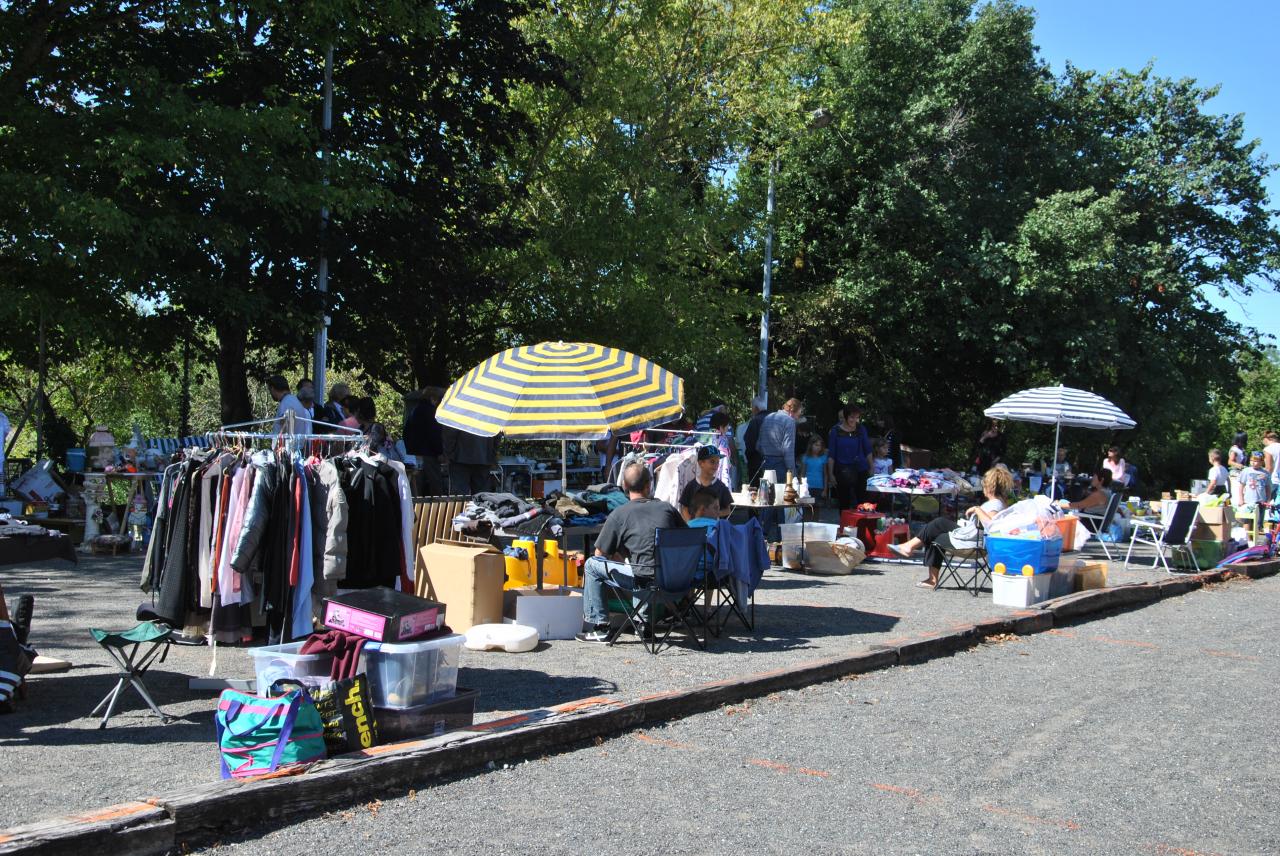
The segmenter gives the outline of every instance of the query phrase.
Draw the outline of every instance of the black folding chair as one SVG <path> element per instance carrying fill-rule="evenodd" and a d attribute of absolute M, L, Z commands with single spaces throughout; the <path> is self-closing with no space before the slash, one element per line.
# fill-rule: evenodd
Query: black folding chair
<path fill-rule="evenodd" d="M 703 563 L 708 551 L 706 531 L 700 528 L 669 528 L 656 530 L 656 564 L 652 578 L 634 575 L 624 566 L 611 564 L 604 585 L 613 592 L 625 615 L 625 621 L 611 633 L 609 644 L 614 644 L 621 633 L 628 627 L 639 636 L 645 649 L 656 655 L 665 646 L 669 645 L 672 632 L 682 626 L 700 648 L 705 650 L 707 642 L 703 618 L 697 607 L 699 565 Z M 698 626 L 703 626 L 703 635 L 699 637 Z"/>
<path fill-rule="evenodd" d="M 1098 515 L 1086 512 L 1079 513 L 1082 523 L 1088 526 L 1094 533 L 1100 535 L 1097 539 L 1109 561 L 1113 560 L 1107 546 L 1107 542 L 1102 540 L 1101 534 L 1107 532 L 1114 521 L 1121 499 L 1120 490 L 1114 490 L 1102 514 Z"/>
<path fill-rule="evenodd" d="M 991 585 L 991 572 L 988 564 L 984 529 L 978 525 L 978 540 L 973 548 L 941 547 L 943 562 L 933 590 L 943 587 L 949 580 L 953 580 L 960 589 L 968 590 L 974 597 L 978 596 L 983 587 Z"/>
<path fill-rule="evenodd" d="M 1173 573 L 1165 554 L 1165 547 L 1186 547 L 1195 572 L 1199 572 L 1198 562 L 1190 544 L 1191 538 L 1200 505 L 1197 500 L 1180 500 L 1176 504 L 1167 526 L 1155 521 L 1147 521 L 1136 518 L 1130 522 L 1135 527 L 1125 559 L 1125 567 L 1128 568 L 1134 545 L 1138 543 L 1149 543 L 1155 547 L 1156 555 L 1152 568 L 1163 565 L 1167 573 Z M 1147 538 L 1140 535 L 1145 529 L 1148 533 Z"/>

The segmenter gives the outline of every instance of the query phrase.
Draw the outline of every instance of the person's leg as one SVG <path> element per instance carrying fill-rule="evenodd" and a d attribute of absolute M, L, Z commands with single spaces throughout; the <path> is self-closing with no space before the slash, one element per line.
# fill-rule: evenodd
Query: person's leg
<path fill-rule="evenodd" d="M 868 493 L 866 483 L 869 476 L 868 472 L 854 470 L 851 488 L 852 492 L 851 500 L 853 507 L 857 507 L 867 501 Z"/>
<path fill-rule="evenodd" d="M 954 521 L 944 517 L 938 517 L 928 523 L 920 530 L 919 534 L 898 545 L 895 551 L 909 557 L 917 548 L 931 546 L 937 538 L 957 528 L 958 524 Z"/>
<path fill-rule="evenodd" d="M 772 542 L 779 541 L 781 536 L 779 524 L 781 519 L 775 507 L 769 507 L 761 511 L 760 519 L 767 539 Z M 781 480 L 785 478 L 786 466 L 783 458 L 767 457 L 764 458 L 762 471 L 773 470 Z M 775 501 L 784 489 L 784 485 L 775 485 Z"/>
<path fill-rule="evenodd" d="M 853 500 L 851 471 L 845 467 L 836 467 L 834 472 L 837 503 L 840 511 L 847 510 L 853 508 Z"/>
<path fill-rule="evenodd" d="M 604 592 L 604 580 L 608 577 L 609 561 L 599 556 L 591 556 L 584 562 L 584 588 L 583 599 L 584 621 L 590 630 L 608 625 L 608 615 Z"/>
<path fill-rule="evenodd" d="M 942 549 L 951 547 L 949 534 L 941 533 L 927 546 L 924 558 L 924 563 L 928 570 L 928 577 L 921 582 L 931 587 L 936 586 L 943 561 Z"/>

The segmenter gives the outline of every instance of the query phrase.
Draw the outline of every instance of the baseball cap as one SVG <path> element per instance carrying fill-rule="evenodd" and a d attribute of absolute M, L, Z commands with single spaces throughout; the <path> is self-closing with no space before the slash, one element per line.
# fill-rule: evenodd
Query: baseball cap
<path fill-rule="evenodd" d="M 718 448 L 712 445 L 706 445 L 699 447 L 696 460 L 701 461 L 714 458 L 718 460 L 721 456 Z"/>

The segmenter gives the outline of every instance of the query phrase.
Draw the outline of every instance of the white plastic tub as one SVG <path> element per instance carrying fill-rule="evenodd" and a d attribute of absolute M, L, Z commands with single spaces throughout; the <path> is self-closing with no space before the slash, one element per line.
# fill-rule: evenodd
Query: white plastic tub
<path fill-rule="evenodd" d="M 1048 597 L 1053 574 L 1018 575 L 998 574 L 992 573 L 993 605 L 1024 608 L 1044 600 Z"/>
<path fill-rule="evenodd" d="M 264 697 L 269 696 L 271 684 L 280 679 L 293 679 L 309 686 L 318 686 L 329 681 L 333 656 L 326 654 L 299 654 L 304 642 L 298 642 L 249 649 L 249 653 L 254 659 L 257 695 Z"/>
<path fill-rule="evenodd" d="M 427 640 L 396 644 L 372 643 L 365 644 L 363 655 L 366 673 L 369 677 L 374 707 L 402 709 L 421 705 L 452 696 L 456 691 L 459 659 L 464 640 L 463 635 L 454 634 Z"/>
<path fill-rule="evenodd" d="M 840 526 L 835 524 L 811 522 L 803 523 L 785 523 L 780 525 L 781 535 L 781 540 L 783 544 L 807 542 L 831 542 L 836 540 Z"/>

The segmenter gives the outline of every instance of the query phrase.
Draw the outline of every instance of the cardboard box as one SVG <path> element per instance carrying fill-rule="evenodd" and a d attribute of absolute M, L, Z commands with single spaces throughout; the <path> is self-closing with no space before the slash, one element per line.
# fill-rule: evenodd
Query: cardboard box
<path fill-rule="evenodd" d="M 350 592 L 325 599 L 324 623 L 327 627 L 360 635 L 377 642 L 395 643 L 413 640 L 433 631 L 445 623 L 445 606 L 440 603 L 382 587 Z"/>
<path fill-rule="evenodd" d="M 1217 541 L 1221 542 L 1230 540 L 1231 530 L 1235 524 L 1233 509 L 1229 506 L 1207 507 L 1202 505 L 1199 510 L 1197 522 L 1192 534 L 1192 541 Z"/>
<path fill-rule="evenodd" d="M 561 640 L 572 639 L 582 630 L 583 614 L 583 598 L 581 589 L 545 585 L 541 593 L 535 588 L 517 588 L 504 592 L 504 616 L 508 622 L 537 629 L 540 640 Z"/>
<path fill-rule="evenodd" d="M 1109 563 L 1105 561 L 1087 562 L 1079 559 L 1074 566 L 1074 590 L 1079 591 L 1106 588 Z"/>
<path fill-rule="evenodd" d="M 493 547 L 486 545 L 467 545 L 439 542 L 419 548 L 423 567 L 422 578 L 415 582 L 419 593 L 431 592 L 436 600 L 446 605 L 451 629 L 460 633 L 477 624 L 501 623 L 503 608 L 502 594 L 505 575 L 505 557 Z"/>

